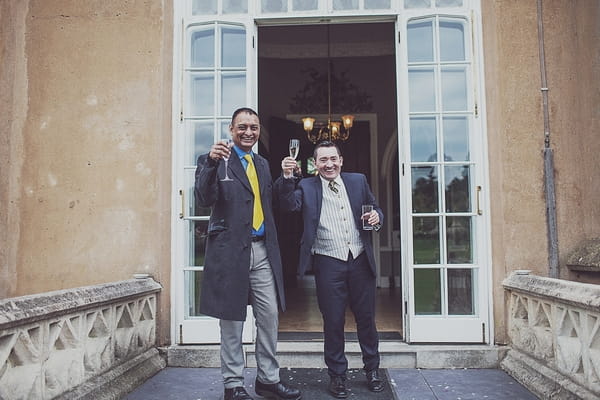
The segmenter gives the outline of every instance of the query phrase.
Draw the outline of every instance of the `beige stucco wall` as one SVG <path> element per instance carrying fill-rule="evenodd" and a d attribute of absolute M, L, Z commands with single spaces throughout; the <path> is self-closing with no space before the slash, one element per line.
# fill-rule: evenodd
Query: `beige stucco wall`
<path fill-rule="evenodd" d="M 505 309 L 502 281 L 513 269 L 528 269 L 542 276 L 548 276 L 548 261 L 543 166 L 544 128 L 537 21 L 537 1 L 482 1 L 483 17 L 483 44 L 485 57 L 487 116 L 491 210 L 494 314 L 497 342 L 505 342 Z M 600 213 L 597 200 L 600 196 L 600 166 L 595 155 L 600 150 L 599 115 L 600 93 L 598 89 L 600 74 L 598 42 L 600 25 L 600 3 L 593 0 L 566 1 L 558 0 L 543 0 L 544 35 L 550 122 L 550 145 L 554 151 L 557 218 L 561 277 L 574 278 L 565 267 L 565 258 L 583 240 L 600 235 Z M 600 282 L 597 277 L 587 276 L 587 280 Z"/>
<path fill-rule="evenodd" d="M 170 1 L 152 0 L 86 2 L 74 0 L 36 1 L 10 0 L 0 3 L 3 45 L 2 70 L 2 105 L 8 109 L 8 121 L 3 119 L 1 160 L 2 240 L 9 245 L 2 252 L 0 296 L 5 297 L 128 279 L 136 272 L 151 273 L 164 288 L 160 298 L 159 339 L 168 336 L 170 267 L 171 122 L 172 8 Z"/>
<path fill-rule="evenodd" d="M 0 2 L 0 214 L 0 298 L 126 279 L 136 272 L 149 272 L 163 285 L 159 313 L 159 340 L 164 343 L 168 339 L 171 254 L 171 75 L 173 26 L 172 6 L 169 0 L 83 2 L 75 0 L 7 0 Z M 548 273 L 542 153 L 544 133 L 537 32 L 536 0 L 486 0 L 482 2 L 487 131 L 489 162 L 494 313 L 496 341 L 506 341 L 502 280 L 514 269 L 530 269 L 543 276 Z M 570 274 L 564 267 L 565 258 L 584 239 L 600 235 L 600 166 L 595 157 L 599 153 L 600 83 L 600 2 L 593 0 L 543 0 L 548 78 L 551 144 L 555 152 L 557 207 L 561 275 L 566 278 L 599 282 L 596 276 Z"/>

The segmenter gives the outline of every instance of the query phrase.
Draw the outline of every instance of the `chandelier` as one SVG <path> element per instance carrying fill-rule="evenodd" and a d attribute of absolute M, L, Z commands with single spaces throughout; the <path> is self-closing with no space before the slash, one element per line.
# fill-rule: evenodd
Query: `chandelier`
<path fill-rule="evenodd" d="M 332 121 L 331 102 L 331 85 L 332 63 L 330 55 L 330 26 L 328 23 L 327 28 L 327 59 L 328 65 L 327 74 L 328 118 L 326 123 L 317 121 L 315 118 L 308 116 L 302 118 L 303 127 L 307 134 L 308 139 L 314 144 L 322 140 L 335 141 L 340 140 L 344 141 L 348 139 L 350 134 L 350 130 L 353 125 L 354 116 L 349 114 L 341 116 L 342 121 Z"/>

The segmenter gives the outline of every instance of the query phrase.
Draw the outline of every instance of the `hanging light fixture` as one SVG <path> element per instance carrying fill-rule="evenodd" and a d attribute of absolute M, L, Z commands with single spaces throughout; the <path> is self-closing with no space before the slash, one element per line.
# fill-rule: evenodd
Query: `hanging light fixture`
<path fill-rule="evenodd" d="M 328 112 L 327 123 L 315 121 L 316 119 L 309 116 L 302 118 L 303 127 L 307 134 L 308 139 L 313 143 L 325 140 L 333 141 L 340 140 L 344 141 L 348 139 L 350 134 L 350 130 L 353 126 L 354 116 L 349 114 L 341 116 L 342 121 L 332 121 L 331 100 L 331 85 L 332 63 L 330 55 L 330 26 L 328 23 L 327 28 L 327 60 L 328 64 L 327 77 Z"/>

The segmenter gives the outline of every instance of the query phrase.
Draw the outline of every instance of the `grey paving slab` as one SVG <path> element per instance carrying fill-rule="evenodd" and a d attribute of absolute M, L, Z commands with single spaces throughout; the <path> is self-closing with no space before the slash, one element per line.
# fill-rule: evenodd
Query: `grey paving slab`
<path fill-rule="evenodd" d="M 389 370 L 388 368 L 387 372 L 390 384 L 395 392 L 398 400 L 436 400 L 437 398 L 423 375 L 421 374 L 420 370 L 412 369 L 401 369 Z"/>
<path fill-rule="evenodd" d="M 535 400 L 539 399 L 502 370 L 492 369 L 448 369 L 414 370 L 390 369 L 388 373 L 397 395 L 398 400 L 428 400 L 432 399 L 439 400 Z M 424 387 L 423 382 L 428 386 Z"/>
<path fill-rule="evenodd" d="M 360 369 L 349 370 L 347 383 L 350 394 L 349 399 L 386 400 L 537 400 L 537 398 L 503 371 L 491 369 L 430 370 L 408 369 L 388 369 L 383 371 L 389 382 L 385 391 L 377 394 L 369 392 L 366 388 L 364 374 Z M 167 367 L 129 394 L 125 400 L 222 400 L 223 390 L 220 368 L 181 368 Z M 326 370 L 319 368 L 297 368 L 291 369 L 283 368 L 280 373 L 283 380 L 301 389 L 305 400 L 333 400 L 326 390 L 329 380 Z M 245 371 L 245 385 L 249 393 L 257 399 L 262 399 L 254 393 L 254 382 L 256 375 L 256 369 L 248 367 Z"/>

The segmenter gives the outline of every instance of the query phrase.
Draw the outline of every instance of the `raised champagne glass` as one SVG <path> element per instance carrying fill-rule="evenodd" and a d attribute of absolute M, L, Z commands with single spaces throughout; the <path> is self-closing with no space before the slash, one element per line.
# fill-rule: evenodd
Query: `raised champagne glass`
<path fill-rule="evenodd" d="M 229 156 L 225 156 L 223 157 L 225 164 L 225 174 L 224 178 L 221 179 L 221 181 L 231 181 L 234 179 L 229 178 L 228 173 L 228 164 Z M 226 142 L 227 147 L 232 151 L 233 142 L 232 139 L 227 139 Z"/>
<path fill-rule="evenodd" d="M 289 156 L 295 159 L 297 158 L 299 152 L 299 148 L 300 144 L 298 139 L 291 139 L 289 143 Z"/>

